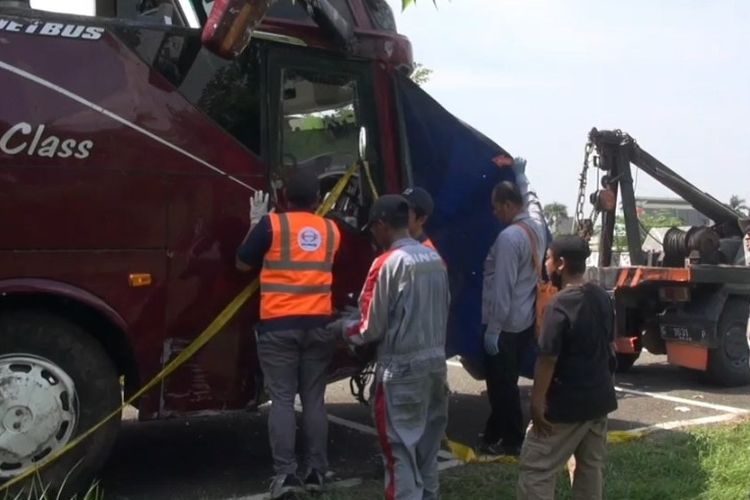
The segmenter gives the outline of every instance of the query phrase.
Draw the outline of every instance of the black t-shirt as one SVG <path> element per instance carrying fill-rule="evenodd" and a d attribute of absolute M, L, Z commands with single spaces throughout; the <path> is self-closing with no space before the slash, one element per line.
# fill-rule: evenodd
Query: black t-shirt
<path fill-rule="evenodd" d="M 547 418 L 553 422 L 579 422 L 603 417 L 617 408 L 613 377 L 614 362 L 611 347 L 614 337 L 614 313 L 611 301 L 605 290 L 594 284 L 587 284 L 565 288 L 556 295 L 546 308 L 539 341 L 540 355 L 557 356 L 557 362 L 554 375 L 547 396 Z"/>

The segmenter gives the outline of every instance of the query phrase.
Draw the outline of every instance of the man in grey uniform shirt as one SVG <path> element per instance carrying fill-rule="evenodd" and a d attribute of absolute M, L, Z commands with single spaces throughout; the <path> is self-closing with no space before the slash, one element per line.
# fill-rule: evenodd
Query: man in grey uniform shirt
<path fill-rule="evenodd" d="M 487 392 L 491 410 L 483 435 L 480 452 L 495 455 L 518 455 L 525 435 L 518 386 L 519 370 L 522 357 L 534 340 L 536 286 L 539 275 L 539 266 L 543 263 L 547 244 L 547 232 L 541 205 L 535 193 L 529 189 L 529 183 L 525 173 L 526 160 L 517 157 L 512 164 L 516 175 L 516 184 L 505 182 L 498 184 L 493 191 L 492 202 L 494 214 L 501 223 L 507 226 L 498 236 L 485 261 L 482 306 L 482 320 L 485 327 L 484 338 Z"/>
<path fill-rule="evenodd" d="M 359 299 L 360 318 L 345 324 L 346 339 L 353 344 L 377 343 L 377 361 L 373 410 L 385 467 L 385 500 L 429 500 L 439 498 L 437 456 L 447 423 L 448 392 L 445 347 L 449 301 L 448 277 L 443 261 L 436 252 L 410 237 L 408 232 L 409 204 L 401 195 L 384 195 L 375 202 L 370 213 L 370 228 L 374 238 L 386 251 L 373 262 Z"/>

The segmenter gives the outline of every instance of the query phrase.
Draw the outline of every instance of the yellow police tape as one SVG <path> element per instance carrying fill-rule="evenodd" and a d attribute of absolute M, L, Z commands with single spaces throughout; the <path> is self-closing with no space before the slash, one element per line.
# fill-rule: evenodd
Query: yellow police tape
<path fill-rule="evenodd" d="M 231 301 L 194 341 L 181 352 L 147 383 L 120 406 L 91 428 L 79 435 L 65 446 L 50 455 L 41 463 L 0 486 L 1 493 L 36 474 L 42 469 L 73 449 L 112 419 L 120 416 L 123 409 L 134 402 L 162 381 L 193 356 L 220 331 L 237 312 L 259 289 L 259 282 L 257 277 Z M 336 203 L 359 166 L 359 161 L 350 166 L 315 213 L 321 215 L 327 214 Z M 373 196 L 377 198 L 377 194 L 374 190 L 374 185 L 371 185 Z"/>
<path fill-rule="evenodd" d="M 478 454 L 469 446 L 448 439 L 444 439 L 444 445 L 454 458 L 466 464 L 483 463 L 493 463 L 514 464 L 518 463 L 518 458 L 510 456 L 490 456 Z M 624 443 L 640 439 L 646 436 L 650 432 L 646 431 L 610 431 L 607 436 L 607 442 L 610 444 L 617 444 Z"/>

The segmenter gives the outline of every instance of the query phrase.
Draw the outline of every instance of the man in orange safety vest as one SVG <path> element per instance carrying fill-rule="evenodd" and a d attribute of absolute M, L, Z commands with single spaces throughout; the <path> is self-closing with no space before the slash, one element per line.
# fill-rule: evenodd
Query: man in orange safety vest
<path fill-rule="evenodd" d="M 290 177 L 284 189 L 290 211 L 281 214 L 268 212 L 268 194 L 258 191 L 251 200 L 251 228 L 237 252 L 237 267 L 241 270 L 260 269 L 260 322 L 257 328 L 257 351 L 267 391 L 272 401 L 268 420 L 269 436 L 274 463 L 275 475 L 271 485 L 270 498 L 275 499 L 307 491 L 318 492 L 322 490 L 327 466 L 327 439 L 328 425 L 324 402 L 327 372 L 334 351 L 334 341 L 325 329 L 333 314 L 331 289 L 333 261 L 339 247 L 340 235 L 335 223 L 313 213 L 319 201 L 319 183 L 317 177 L 302 171 Z M 303 431 L 306 442 L 302 481 L 299 476 L 295 452 L 295 397 L 299 393 L 303 408 Z"/>

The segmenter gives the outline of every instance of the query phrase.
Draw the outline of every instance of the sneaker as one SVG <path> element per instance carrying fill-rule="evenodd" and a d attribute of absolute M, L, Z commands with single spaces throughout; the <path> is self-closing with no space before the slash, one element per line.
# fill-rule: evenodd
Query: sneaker
<path fill-rule="evenodd" d="M 482 455 L 497 457 L 502 456 L 519 457 L 521 452 L 521 446 L 511 446 L 505 445 L 500 442 L 494 444 L 482 443 L 478 448 L 478 452 Z"/>
<path fill-rule="evenodd" d="M 304 484 L 306 491 L 312 493 L 319 493 L 323 491 L 325 481 L 325 477 L 320 471 L 316 469 L 312 469 L 305 479 Z"/>
<path fill-rule="evenodd" d="M 504 444 L 500 446 L 501 455 L 505 456 L 516 457 L 520 457 L 521 453 L 521 445 L 513 446 L 515 445 L 504 445 Z"/>
<path fill-rule="evenodd" d="M 499 456 L 503 455 L 502 450 L 502 446 L 499 442 L 491 444 L 491 443 L 482 442 L 478 447 L 477 451 L 482 455 L 491 456 Z"/>
<path fill-rule="evenodd" d="M 275 500 L 292 497 L 296 494 L 304 493 L 305 489 L 299 478 L 293 474 L 275 476 L 272 482 L 269 493 L 271 500 Z"/>

